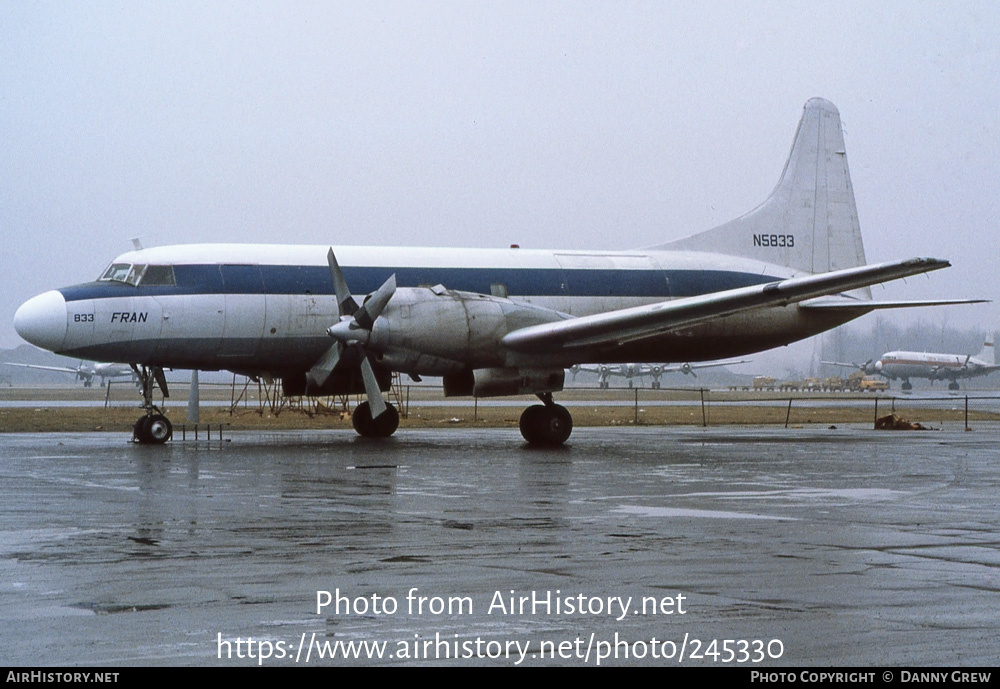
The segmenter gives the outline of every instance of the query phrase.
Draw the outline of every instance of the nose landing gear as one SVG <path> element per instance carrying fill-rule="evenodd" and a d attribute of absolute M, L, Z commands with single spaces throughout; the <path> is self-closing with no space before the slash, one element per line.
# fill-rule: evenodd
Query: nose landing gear
<path fill-rule="evenodd" d="M 146 413 L 136 421 L 133 428 L 133 442 L 141 444 L 165 444 L 172 436 L 172 424 L 153 402 L 153 394 L 154 386 L 159 386 L 165 397 L 169 397 L 167 386 L 162 367 L 154 367 L 138 366 L 133 364 L 131 367 L 140 381 L 143 397 L 142 407 Z"/>

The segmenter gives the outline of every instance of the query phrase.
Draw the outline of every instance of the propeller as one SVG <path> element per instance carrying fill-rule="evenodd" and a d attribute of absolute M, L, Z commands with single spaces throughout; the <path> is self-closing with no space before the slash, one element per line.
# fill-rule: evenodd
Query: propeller
<path fill-rule="evenodd" d="M 338 305 L 339 320 L 325 331 L 335 341 L 307 373 L 309 383 L 318 387 L 323 385 L 330 376 L 348 347 L 357 348 L 361 354 L 361 373 L 372 418 L 380 417 L 387 407 L 366 350 L 374 323 L 396 291 L 395 274 L 391 275 L 380 288 L 367 297 L 359 308 L 352 296 L 332 248 L 327 257 Z"/>
<path fill-rule="evenodd" d="M 697 374 L 695 373 L 693 368 L 690 363 L 685 363 L 680 367 L 680 371 L 686 375 L 690 375 L 694 378 L 697 378 Z"/>
<path fill-rule="evenodd" d="M 80 360 L 78 367 L 76 370 L 76 380 L 82 381 L 88 388 L 92 383 L 93 379 L 95 376 L 95 369 L 82 360 Z"/>

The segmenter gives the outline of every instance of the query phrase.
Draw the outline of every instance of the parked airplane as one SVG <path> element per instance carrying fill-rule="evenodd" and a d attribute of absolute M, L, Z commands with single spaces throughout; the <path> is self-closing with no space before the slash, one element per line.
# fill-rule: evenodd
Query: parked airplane
<path fill-rule="evenodd" d="M 603 364 L 594 368 L 579 366 L 574 366 L 570 372 L 584 371 L 599 374 L 598 387 L 602 389 L 609 389 L 609 382 L 611 377 L 623 377 L 627 379 L 629 388 L 633 387 L 632 379 L 637 377 L 641 379 L 647 376 L 652 378 L 651 389 L 660 389 L 662 374 L 678 372 L 697 378 L 694 370 L 747 363 L 748 359 L 747 360 L 732 361 L 697 364 L 686 363 L 679 365 L 655 364 L 641 364 L 633 363 L 617 365 Z"/>
<path fill-rule="evenodd" d="M 367 394 L 352 416 L 355 429 L 363 436 L 389 436 L 398 428 L 398 412 L 383 399 L 393 372 L 443 377 L 445 396 L 534 394 L 543 402 L 523 412 L 519 429 L 530 444 L 561 444 L 571 435 L 572 416 L 552 399 L 563 387 L 565 368 L 577 364 L 646 361 L 705 361 L 738 356 L 784 345 L 840 325 L 875 309 L 968 301 L 872 301 L 869 285 L 948 267 L 947 261 L 923 257 L 866 266 L 837 108 L 823 99 L 807 102 L 783 174 L 768 200 L 748 214 L 701 234 L 644 250 L 603 252 L 506 249 L 501 250 L 253 245 L 188 245 L 135 250 L 119 256 L 96 281 L 42 293 L 23 304 L 15 314 L 14 327 L 27 342 L 62 354 L 130 363 L 141 377 L 145 414 L 134 425 L 138 442 L 161 443 L 171 436 L 171 423 L 151 402 L 155 385 L 168 395 L 163 368 L 224 369 L 257 377 L 281 378 L 285 395 Z M 368 294 L 360 303 L 351 295 Z"/>
<path fill-rule="evenodd" d="M 974 357 L 970 355 L 905 351 L 893 351 L 884 353 L 879 360 L 859 365 L 828 361 L 822 362 L 833 365 L 856 367 L 867 375 L 881 375 L 890 380 L 902 379 L 902 390 L 912 390 L 911 378 L 926 378 L 932 381 L 939 380 L 949 380 L 948 390 L 959 390 L 959 379 L 986 375 L 1000 369 L 995 363 L 994 342 L 986 341 L 981 352 Z"/>
<path fill-rule="evenodd" d="M 95 378 L 100 378 L 102 387 L 104 387 L 108 379 L 123 377 L 134 378 L 135 374 L 128 365 L 108 363 L 81 362 L 77 368 L 61 367 L 27 364 L 8 362 L 3 363 L 12 366 L 74 374 L 77 380 L 83 381 L 84 387 L 91 387 Z"/>

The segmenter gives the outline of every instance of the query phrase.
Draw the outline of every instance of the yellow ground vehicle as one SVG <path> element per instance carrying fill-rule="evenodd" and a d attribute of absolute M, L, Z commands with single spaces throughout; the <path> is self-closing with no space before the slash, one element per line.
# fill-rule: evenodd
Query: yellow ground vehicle
<path fill-rule="evenodd" d="M 862 391 L 884 391 L 889 389 L 889 383 L 883 378 L 879 376 L 866 376 L 860 381 L 859 388 Z"/>

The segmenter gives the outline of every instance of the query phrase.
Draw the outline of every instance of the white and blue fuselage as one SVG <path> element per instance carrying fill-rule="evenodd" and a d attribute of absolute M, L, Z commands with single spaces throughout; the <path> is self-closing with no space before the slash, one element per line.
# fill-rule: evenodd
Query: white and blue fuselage
<path fill-rule="evenodd" d="M 159 247 L 130 252 L 117 257 L 99 280 L 51 291 L 26 303 L 18 312 L 16 327 L 30 342 L 64 355 L 99 360 L 177 368 L 224 369 L 271 374 L 308 369 L 331 344 L 325 330 L 339 318 L 324 246 L 206 244 Z M 545 322 L 531 308 L 573 316 L 584 316 L 775 281 L 796 274 L 792 269 L 744 258 L 689 252 L 567 252 L 515 249 L 496 250 L 356 247 L 334 248 L 348 284 L 359 296 L 373 291 L 393 273 L 400 288 L 432 288 L 440 285 L 448 290 L 491 297 L 490 302 L 516 304 L 519 314 L 506 314 L 510 326 Z M 838 324 L 827 317 L 790 307 L 775 308 L 749 317 L 733 316 L 681 332 L 641 339 L 627 345 L 578 349 L 563 357 L 548 355 L 538 362 L 524 361 L 529 355 L 507 351 L 499 344 L 500 331 L 477 353 L 454 357 L 460 367 L 648 361 L 696 361 L 738 355 L 792 342 Z M 402 323 L 409 317 L 421 317 L 399 293 L 380 320 L 383 328 L 447 330 L 450 323 Z M 410 373 L 432 375 L 446 374 L 452 360 L 447 353 L 392 367 Z M 455 324 L 463 333 L 469 329 L 466 322 Z M 838 322 L 849 319 L 841 313 L 832 317 Z"/>

